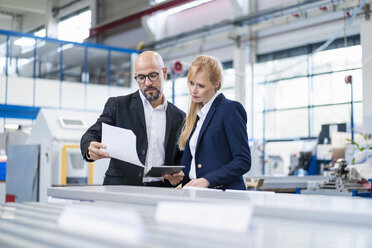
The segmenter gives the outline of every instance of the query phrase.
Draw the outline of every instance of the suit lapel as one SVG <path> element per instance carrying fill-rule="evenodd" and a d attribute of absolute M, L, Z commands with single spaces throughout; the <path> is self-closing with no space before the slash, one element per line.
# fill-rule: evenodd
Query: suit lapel
<path fill-rule="evenodd" d="M 218 95 L 212 104 L 212 105 L 204 121 L 199 134 L 197 143 L 196 148 L 196 152 L 198 149 L 198 147 L 201 140 L 207 128 L 208 127 L 219 104 L 223 99 L 225 99 L 224 95 L 222 93 Z"/>
<path fill-rule="evenodd" d="M 140 96 L 139 95 L 139 90 L 133 95 L 135 106 L 135 108 L 140 118 L 142 126 L 147 133 L 146 128 L 145 117 L 143 104 Z"/>
<path fill-rule="evenodd" d="M 167 144 L 169 139 L 172 127 L 172 116 L 173 112 L 171 107 L 168 101 L 168 105 L 166 111 L 166 124 L 165 141 L 165 149 L 167 148 Z"/>

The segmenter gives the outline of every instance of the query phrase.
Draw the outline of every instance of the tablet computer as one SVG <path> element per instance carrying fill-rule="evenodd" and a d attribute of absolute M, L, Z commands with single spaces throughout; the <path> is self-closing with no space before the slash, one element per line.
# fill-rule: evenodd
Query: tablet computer
<path fill-rule="evenodd" d="M 161 177 L 165 174 L 172 174 L 180 172 L 185 166 L 182 166 L 165 165 L 161 166 L 152 166 L 152 167 L 147 173 L 145 176 L 146 177 Z"/>

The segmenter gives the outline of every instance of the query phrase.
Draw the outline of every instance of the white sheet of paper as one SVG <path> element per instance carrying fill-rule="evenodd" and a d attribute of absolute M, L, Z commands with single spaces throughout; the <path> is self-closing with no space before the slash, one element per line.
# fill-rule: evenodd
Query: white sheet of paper
<path fill-rule="evenodd" d="M 102 139 L 101 143 L 106 145 L 107 149 L 101 149 L 109 154 L 109 156 L 114 158 L 128 162 L 139 166 L 144 167 L 144 166 L 140 161 L 137 154 L 136 145 L 136 137 L 132 130 L 117 127 L 102 123 Z"/>

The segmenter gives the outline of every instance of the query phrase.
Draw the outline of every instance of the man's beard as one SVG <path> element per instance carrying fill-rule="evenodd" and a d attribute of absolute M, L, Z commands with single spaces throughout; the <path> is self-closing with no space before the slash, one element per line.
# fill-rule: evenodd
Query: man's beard
<path fill-rule="evenodd" d="M 160 92 L 156 87 L 150 86 L 151 87 L 147 87 L 142 90 L 142 92 L 147 100 L 151 103 L 156 101 L 160 96 Z M 146 93 L 147 90 L 152 90 L 153 88 L 156 92 L 155 94 L 151 93 Z"/>

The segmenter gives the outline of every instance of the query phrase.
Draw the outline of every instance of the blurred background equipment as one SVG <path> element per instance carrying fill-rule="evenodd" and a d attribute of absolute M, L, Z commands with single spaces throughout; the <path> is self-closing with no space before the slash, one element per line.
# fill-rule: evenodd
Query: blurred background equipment
<path fill-rule="evenodd" d="M 372 173 L 369 173 L 369 183 L 364 177 L 363 179 L 355 166 L 349 166 L 345 159 L 338 159 L 335 163 L 333 167 L 332 166 L 327 174 L 329 179 L 325 182 L 316 182 L 309 184 L 307 190 L 301 190 L 300 193 L 305 194 L 336 195 L 353 196 L 361 196 L 372 197 L 371 185 L 372 179 Z M 364 168 L 368 166 L 368 170 L 372 172 L 372 162 L 368 165 L 364 165 Z"/>
<path fill-rule="evenodd" d="M 7 182 L 10 186 L 7 189 L 7 194 L 16 196 L 14 200 L 19 201 L 33 200 L 46 202 L 46 191 L 48 187 L 55 186 L 78 185 L 91 185 L 95 184 L 102 185 L 104 174 L 108 166 L 108 159 L 100 160 L 94 163 L 86 163 L 81 156 L 80 147 L 80 139 L 87 128 L 95 122 L 100 113 L 94 112 L 70 111 L 54 109 L 41 109 L 39 112 L 33 128 L 30 135 L 27 139 L 26 144 L 16 146 L 12 145 L 8 146 L 8 161 Z M 32 196 L 29 195 L 32 188 Z"/>
<path fill-rule="evenodd" d="M 11 145 L 7 147 L 7 163 L 6 188 L 6 198 L 7 202 L 15 202 L 40 201 L 39 179 L 40 181 L 40 145 L 25 145 Z"/>
<path fill-rule="evenodd" d="M 283 175 L 284 173 L 284 166 L 282 157 L 280 156 L 269 155 L 268 157 L 268 161 L 266 164 L 265 175 L 273 176 L 278 175 Z"/>

